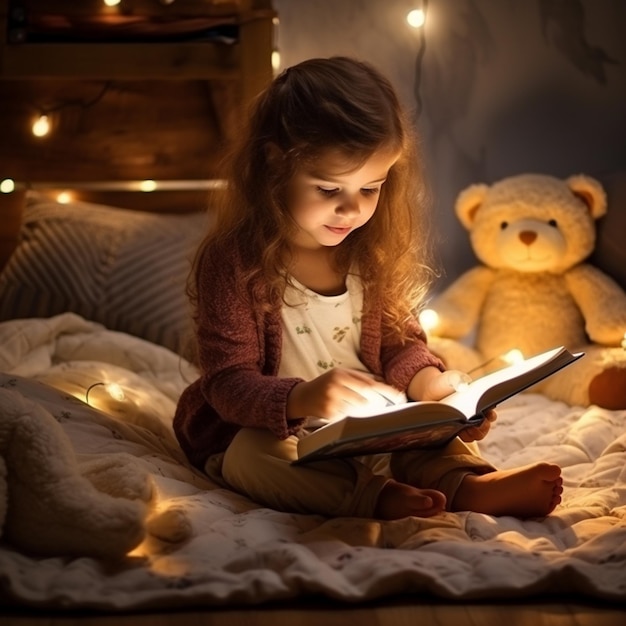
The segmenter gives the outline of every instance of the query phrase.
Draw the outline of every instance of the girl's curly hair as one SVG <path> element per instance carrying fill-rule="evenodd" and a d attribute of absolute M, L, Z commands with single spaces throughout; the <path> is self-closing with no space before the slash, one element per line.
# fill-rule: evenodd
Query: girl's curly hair
<path fill-rule="evenodd" d="M 374 299 L 381 301 L 387 324 L 403 338 L 405 321 L 415 314 L 433 278 L 425 205 L 425 192 L 418 153 L 418 143 L 391 83 L 369 64 L 346 57 L 306 60 L 282 72 L 256 100 L 227 163 L 227 188 L 223 202 L 217 211 L 216 224 L 201 245 L 197 259 L 209 248 L 237 245 L 245 253 L 246 279 L 241 288 L 252 294 L 252 285 L 261 278 L 266 287 L 267 299 L 256 304 L 268 309 L 282 304 L 289 267 L 289 238 L 295 227 L 286 205 L 286 188 L 296 171 L 330 149 L 339 150 L 357 167 L 378 151 L 385 150 L 400 154 L 382 187 L 377 208 L 372 218 L 363 226 L 349 235 L 336 249 L 337 269 L 345 273 L 353 270 L 359 274 L 366 294 L 365 303 Z M 187 289 L 193 305 L 197 304 L 198 272 L 192 275 Z"/>

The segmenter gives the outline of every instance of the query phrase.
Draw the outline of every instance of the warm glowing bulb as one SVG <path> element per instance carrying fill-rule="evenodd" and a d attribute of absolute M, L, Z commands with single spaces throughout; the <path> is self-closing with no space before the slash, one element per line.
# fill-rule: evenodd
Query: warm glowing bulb
<path fill-rule="evenodd" d="M 115 383 L 108 383 L 104 386 L 106 390 L 112 398 L 118 401 L 122 401 L 126 398 L 123 390 L 119 384 Z"/>
<path fill-rule="evenodd" d="M 57 204 L 58 203 L 63 204 L 67 204 L 73 201 L 73 197 L 71 193 L 67 191 L 64 191 L 59 193 L 56 197 Z"/>
<path fill-rule="evenodd" d="M 140 187 L 141 191 L 146 192 L 151 192 L 156 190 L 157 186 L 156 182 L 153 180 L 145 180 L 140 183 Z"/>
<path fill-rule="evenodd" d="M 274 72 L 278 72 L 280 65 L 281 61 L 280 52 L 276 50 L 273 50 L 271 56 L 271 62 L 272 68 Z"/>
<path fill-rule="evenodd" d="M 12 193 L 15 189 L 15 182 L 11 179 L 5 179 L 1 181 L 0 182 L 0 193 Z"/>
<path fill-rule="evenodd" d="M 40 115 L 40 116 L 34 123 L 32 127 L 32 132 L 34 136 L 38 137 L 42 137 L 48 134 L 50 130 L 50 124 L 48 116 L 44 115 Z"/>
<path fill-rule="evenodd" d="M 625 332 L 622 340 L 621 345 L 624 350 L 626 350 L 626 332 Z"/>
<path fill-rule="evenodd" d="M 524 359 L 523 353 L 518 349 L 513 349 L 508 352 L 502 356 L 503 360 L 510 365 L 522 362 Z"/>
<path fill-rule="evenodd" d="M 121 0 L 104 0 L 104 4 L 111 7 L 120 4 Z"/>
<path fill-rule="evenodd" d="M 414 28 L 419 28 L 425 25 L 425 13 L 423 9 L 414 9 L 408 13 L 407 18 L 406 18 L 409 25 Z"/>
<path fill-rule="evenodd" d="M 435 310 L 431 309 L 424 309 L 419 316 L 419 321 L 425 332 L 428 333 L 436 328 L 439 322 L 439 316 Z"/>

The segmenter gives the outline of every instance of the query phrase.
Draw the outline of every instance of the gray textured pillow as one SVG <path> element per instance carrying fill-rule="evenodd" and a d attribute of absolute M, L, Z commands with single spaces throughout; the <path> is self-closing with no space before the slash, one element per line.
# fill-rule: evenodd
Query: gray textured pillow
<path fill-rule="evenodd" d="M 190 335 L 190 311 L 185 292 L 185 285 L 195 250 L 208 227 L 208 215 L 203 213 L 176 215 L 153 214 L 84 203 L 64 205 L 50 202 L 30 205 L 25 210 L 19 244 L 0 277 L 0 320 L 31 317 L 48 317 L 67 311 L 74 312 L 88 319 L 101 323 L 110 329 L 126 332 L 182 353 Z"/>

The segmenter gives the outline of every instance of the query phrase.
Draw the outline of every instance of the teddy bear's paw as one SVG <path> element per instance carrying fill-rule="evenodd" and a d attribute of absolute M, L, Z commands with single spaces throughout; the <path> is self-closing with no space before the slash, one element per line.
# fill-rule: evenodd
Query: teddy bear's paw
<path fill-rule="evenodd" d="M 147 472 L 132 456 L 122 453 L 117 453 L 99 457 L 86 459 L 82 457 L 78 457 L 80 472 L 98 491 L 115 497 L 146 502 L 150 502 L 154 493 L 154 486 Z"/>
<path fill-rule="evenodd" d="M 157 512 L 150 516 L 146 523 L 146 529 L 149 534 L 158 539 L 170 543 L 179 543 L 188 539 L 192 533 L 192 527 L 187 515 L 183 510 L 174 507 L 163 511 Z"/>
<path fill-rule="evenodd" d="M 589 385 L 589 397 L 590 403 L 609 410 L 615 410 L 626 409 L 626 368 L 611 367 L 606 369 L 593 378 Z"/>

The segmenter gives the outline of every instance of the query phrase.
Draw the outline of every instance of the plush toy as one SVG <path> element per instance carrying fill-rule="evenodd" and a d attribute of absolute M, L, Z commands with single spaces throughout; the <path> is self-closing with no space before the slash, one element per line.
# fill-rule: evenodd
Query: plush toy
<path fill-rule="evenodd" d="M 150 468 L 139 457 L 123 452 L 109 453 L 101 440 L 96 447 L 103 447 L 102 453 L 78 453 L 60 423 L 70 419 L 78 424 L 83 417 L 90 424 L 101 423 L 105 439 L 110 419 L 102 412 L 75 399 L 75 409 L 68 411 L 68 393 L 37 380 L 0 372 L 0 473 L 0 537 L 5 543 L 30 555 L 41 557 L 91 557 L 110 561 L 122 559 L 145 539 L 155 539 L 172 544 L 187 540 L 192 532 L 191 523 L 185 513 L 176 507 L 163 507 L 158 504 L 158 492 Z M 65 386 L 72 389 L 73 384 L 70 378 Z"/>
<path fill-rule="evenodd" d="M 469 233 L 474 252 L 482 263 L 461 276 L 428 305 L 437 313 L 429 332 L 431 348 L 451 367 L 465 370 L 480 369 L 481 364 L 497 362 L 515 348 L 527 357 L 562 344 L 573 351 L 583 350 L 587 356 L 533 388 L 555 399 L 578 405 L 594 404 L 611 409 L 626 408 L 626 295 L 615 281 L 595 267 L 584 261 L 595 248 L 595 221 L 606 212 L 606 195 L 600 183 L 589 176 L 579 175 L 564 179 L 536 174 L 523 174 L 501 180 L 490 186 L 483 184 L 472 185 L 459 194 L 455 207 L 458 218 Z"/>
<path fill-rule="evenodd" d="M 0 402 L 5 409 L 0 420 L 0 534 L 3 540 L 26 553 L 39 556 L 88 556 L 107 559 L 120 559 L 140 543 L 145 535 L 145 523 L 153 493 L 153 487 L 145 471 L 128 455 L 108 455 L 96 460 L 80 462 L 58 422 L 45 410 L 34 402 L 0 385 Z"/>

